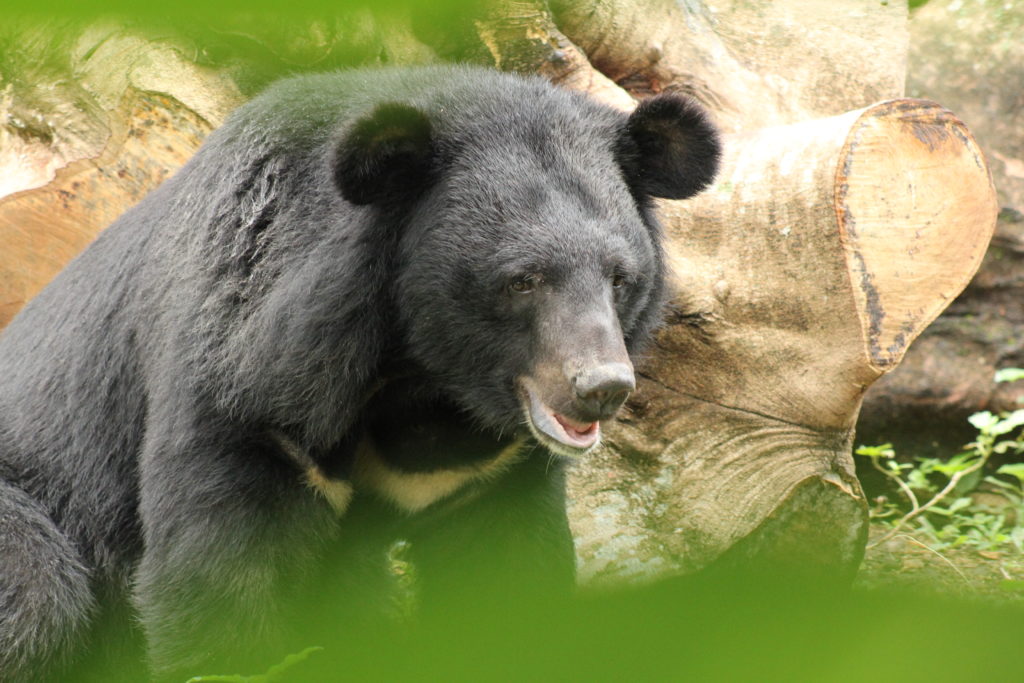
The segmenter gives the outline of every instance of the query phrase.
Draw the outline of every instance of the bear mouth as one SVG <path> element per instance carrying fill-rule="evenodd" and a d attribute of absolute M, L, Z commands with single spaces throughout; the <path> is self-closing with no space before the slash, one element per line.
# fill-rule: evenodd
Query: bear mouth
<path fill-rule="evenodd" d="M 524 410 L 530 430 L 536 439 L 552 453 L 573 457 L 578 457 L 592 450 L 600 442 L 601 432 L 600 423 L 596 421 L 587 423 L 578 421 L 556 412 L 545 404 L 524 380 L 523 385 L 525 403 Z"/>

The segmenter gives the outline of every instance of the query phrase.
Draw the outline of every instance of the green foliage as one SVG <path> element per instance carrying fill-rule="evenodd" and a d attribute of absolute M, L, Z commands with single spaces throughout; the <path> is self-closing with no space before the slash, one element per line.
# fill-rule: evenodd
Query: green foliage
<path fill-rule="evenodd" d="M 995 380 L 997 383 L 1008 382 L 1013 382 L 1024 378 L 1024 369 L 1018 368 L 1005 368 L 998 370 L 995 374 Z"/>
<path fill-rule="evenodd" d="M 761 572 L 756 576 L 710 578 L 694 584 L 671 580 L 640 589 L 609 591 L 565 603 L 516 597 L 485 607 L 470 605 L 434 618 L 421 618 L 420 624 L 388 635 L 375 630 L 341 629 L 332 640 L 328 633 L 325 650 L 282 677 L 279 683 L 316 683 L 348 681 L 505 683 L 509 681 L 784 681 L 788 683 L 855 683 L 894 680 L 904 683 L 934 683 L 942 681 L 1012 681 L 1020 678 L 1016 656 L 980 656 L 987 653 L 1011 653 L 1019 650 L 1022 611 L 1011 604 L 999 607 L 882 591 L 837 591 L 821 588 L 805 577 L 795 584 L 777 583 Z M 939 656 L 936 631 L 950 632 L 942 642 L 945 648 L 978 656 Z M 1010 596 L 1017 588 L 1009 581 L 1002 589 Z"/>
<path fill-rule="evenodd" d="M 199 21 L 213 21 L 244 14 L 262 16 L 268 19 L 330 17 L 342 12 L 369 10 L 380 13 L 398 12 L 424 4 L 413 0 L 296 0 L 286 3 L 267 0 L 179 0 L 174 3 L 142 3 L 135 0 L 6 0 L 3 6 L 5 18 L 13 13 L 51 18 L 55 16 L 80 18 L 87 20 L 112 16 L 156 18 L 160 20 L 193 18 Z M 437 25 L 441 28 L 457 16 L 482 12 L 483 3 L 479 0 L 434 0 L 429 4 L 432 18 L 436 17 Z"/>
<path fill-rule="evenodd" d="M 947 459 L 917 457 L 913 463 L 897 461 L 891 444 L 858 447 L 854 453 L 870 459 L 873 467 L 897 486 L 904 501 L 892 501 L 884 496 L 875 499 L 871 512 L 872 518 L 889 529 L 876 543 L 880 543 L 905 528 L 928 543 L 934 550 L 965 545 L 981 550 L 1014 549 L 1024 553 L 1024 463 L 1018 462 L 1001 465 L 993 475 L 985 476 L 985 468 L 993 455 L 1008 456 L 1024 454 L 1024 409 L 997 414 L 985 411 L 970 415 L 969 422 L 977 431 L 977 436 L 963 451 Z M 1011 382 L 1024 379 L 1024 369 L 1010 368 L 996 372 L 995 382 Z M 1000 502 L 997 507 L 985 502 L 983 493 Z"/>

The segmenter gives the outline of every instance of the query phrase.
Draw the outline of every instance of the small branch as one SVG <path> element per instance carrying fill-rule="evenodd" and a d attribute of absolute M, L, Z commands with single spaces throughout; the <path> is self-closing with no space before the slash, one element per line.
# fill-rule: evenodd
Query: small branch
<path fill-rule="evenodd" d="M 957 485 L 963 477 L 980 469 L 988 460 L 988 456 L 982 456 L 973 464 L 969 467 L 953 474 L 945 487 L 924 505 L 913 509 L 896 522 L 890 530 L 879 539 L 869 545 L 868 548 L 873 548 L 895 536 L 903 525 L 930 509 L 945 498 Z"/>
<path fill-rule="evenodd" d="M 901 490 L 911 503 L 912 507 L 912 512 L 918 510 L 920 506 L 918 499 L 909 486 L 896 474 L 882 467 L 876 458 L 871 458 L 872 464 L 875 469 L 882 473 L 887 477 L 895 481 Z"/>

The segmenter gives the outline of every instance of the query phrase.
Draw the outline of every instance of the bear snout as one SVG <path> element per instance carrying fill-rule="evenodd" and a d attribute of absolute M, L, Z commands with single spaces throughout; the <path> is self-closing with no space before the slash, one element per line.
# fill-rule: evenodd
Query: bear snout
<path fill-rule="evenodd" d="M 635 378 L 631 364 L 622 362 L 608 362 L 579 369 L 568 381 L 564 376 L 558 381 L 558 374 L 540 372 L 537 376 L 520 378 L 519 385 L 527 424 L 537 440 L 551 451 L 560 455 L 577 456 L 590 451 L 601 441 L 601 421 L 613 417 L 635 386 Z"/>

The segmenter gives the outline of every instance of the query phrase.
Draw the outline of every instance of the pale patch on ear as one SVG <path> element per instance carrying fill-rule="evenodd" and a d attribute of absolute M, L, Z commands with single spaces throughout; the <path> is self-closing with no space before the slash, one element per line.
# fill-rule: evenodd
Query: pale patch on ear
<path fill-rule="evenodd" d="M 346 511 L 353 495 L 353 486 L 347 481 L 328 477 L 308 453 L 286 435 L 278 431 L 274 430 L 269 432 L 270 436 L 275 440 L 287 458 L 305 474 L 305 481 L 307 485 L 326 500 L 340 517 Z"/>
<path fill-rule="evenodd" d="M 384 462 L 368 438 L 362 441 L 357 450 L 353 478 L 356 487 L 368 489 L 407 512 L 416 513 L 441 500 L 450 496 L 470 484 L 493 480 L 522 458 L 522 448 L 526 438 L 522 437 L 505 448 L 495 457 L 482 464 L 439 470 L 431 472 L 404 472 L 390 466 Z"/>

